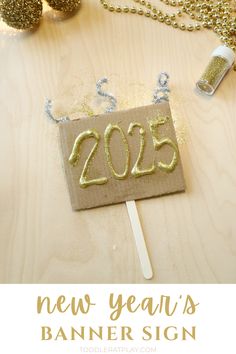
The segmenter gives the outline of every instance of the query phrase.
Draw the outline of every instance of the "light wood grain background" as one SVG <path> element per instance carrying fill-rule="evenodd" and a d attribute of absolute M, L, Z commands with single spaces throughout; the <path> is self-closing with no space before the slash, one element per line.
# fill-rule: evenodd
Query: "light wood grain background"
<path fill-rule="evenodd" d="M 43 109 L 46 96 L 55 101 L 55 112 L 72 114 L 85 109 L 84 102 L 98 112 L 102 109 L 102 104 L 95 97 L 95 84 L 97 79 L 106 76 L 111 80 L 108 90 L 118 95 L 120 109 L 150 103 L 158 72 L 165 70 L 170 74 L 171 104 L 176 125 L 187 188 L 187 193 L 141 201 L 137 203 L 155 274 L 152 283 L 236 283 L 236 73 L 230 73 L 212 98 L 201 97 L 194 92 L 195 83 L 208 61 L 210 53 L 219 43 L 217 37 L 209 31 L 190 33 L 178 31 L 146 18 L 130 15 L 111 14 L 103 10 L 97 0 L 84 0 L 82 8 L 74 17 L 61 21 L 47 8 L 38 30 L 28 34 L 16 33 L 1 24 L 0 43 L 0 103 L 1 107 L 0 130 L 0 282 L 8 283 L 144 283 L 125 204 L 106 207 L 83 212 L 72 212 L 61 160 L 57 127 L 45 120 Z"/>

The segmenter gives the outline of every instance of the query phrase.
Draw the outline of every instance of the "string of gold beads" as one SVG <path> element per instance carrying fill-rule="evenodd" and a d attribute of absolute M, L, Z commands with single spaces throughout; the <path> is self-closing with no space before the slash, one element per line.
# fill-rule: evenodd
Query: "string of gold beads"
<path fill-rule="evenodd" d="M 130 0 L 140 7 L 132 6 L 133 7 L 123 6 L 116 6 L 106 0 L 100 0 L 100 2 L 104 8 L 111 12 L 128 13 L 141 15 L 173 27 L 173 28 L 191 32 L 203 29 L 208 29 L 214 31 L 220 39 L 222 43 L 226 45 L 235 51 L 236 51 L 236 17 L 232 15 L 236 10 L 235 0 L 158 0 L 162 3 L 175 9 L 175 12 L 171 14 L 163 11 L 149 1 L 143 0 Z M 186 24 L 179 21 L 184 17 L 189 18 L 195 22 L 190 24 Z"/>

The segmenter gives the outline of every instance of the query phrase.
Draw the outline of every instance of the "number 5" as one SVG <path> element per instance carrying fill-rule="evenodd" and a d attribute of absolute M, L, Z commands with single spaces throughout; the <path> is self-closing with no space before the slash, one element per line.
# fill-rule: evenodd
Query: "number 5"
<path fill-rule="evenodd" d="M 169 138 L 165 138 L 159 139 L 158 136 L 158 128 L 160 125 L 164 125 L 168 120 L 169 118 L 170 117 L 167 116 L 163 117 L 158 117 L 154 119 L 149 121 L 149 127 L 152 134 L 153 141 L 154 147 L 156 151 L 160 150 L 163 145 L 169 145 L 174 151 L 172 161 L 168 164 L 162 162 L 158 162 L 158 166 L 162 171 L 170 173 L 170 172 L 174 171 L 174 170 L 178 163 L 179 154 L 177 145 Z"/>

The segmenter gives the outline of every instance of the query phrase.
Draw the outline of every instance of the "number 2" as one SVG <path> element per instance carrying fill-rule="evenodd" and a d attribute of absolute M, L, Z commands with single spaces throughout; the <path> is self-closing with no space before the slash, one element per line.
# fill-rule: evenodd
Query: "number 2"
<path fill-rule="evenodd" d="M 72 152 L 69 158 L 69 163 L 75 166 L 78 162 L 80 155 L 81 146 L 84 141 L 84 140 L 92 138 L 95 139 L 95 143 L 89 155 L 86 160 L 81 174 L 80 181 L 80 187 L 85 188 L 92 185 L 100 185 L 104 184 L 108 182 L 108 178 L 104 177 L 93 179 L 88 179 L 88 173 L 91 166 L 92 160 L 93 159 L 98 148 L 98 145 L 100 140 L 100 136 L 98 132 L 94 129 L 95 130 L 89 130 L 85 131 L 78 135 L 76 139 L 73 147 Z"/>
<path fill-rule="evenodd" d="M 139 177 L 155 173 L 156 166 L 155 168 L 154 162 L 152 166 L 152 167 L 145 169 L 141 169 L 141 167 L 140 166 L 143 160 L 144 151 L 146 144 L 145 138 L 146 132 L 142 125 L 140 123 L 134 122 L 129 124 L 128 133 L 131 137 L 133 134 L 134 127 L 135 128 L 139 128 L 140 142 L 140 149 L 138 157 L 133 168 L 132 169 L 131 174 L 135 177 Z"/>

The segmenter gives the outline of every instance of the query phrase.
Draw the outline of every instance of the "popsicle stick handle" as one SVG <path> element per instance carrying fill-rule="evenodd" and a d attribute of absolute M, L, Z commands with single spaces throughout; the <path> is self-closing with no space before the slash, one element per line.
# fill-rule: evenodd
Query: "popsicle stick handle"
<path fill-rule="evenodd" d="M 138 213 L 136 205 L 136 203 L 133 199 L 133 201 L 127 201 L 126 204 L 134 236 L 138 254 L 140 261 L 143 275 L 145 279 L 150 279 L 153 277 L 153 273 L 151 264 L 147 249 L 143 232 Z"/>

